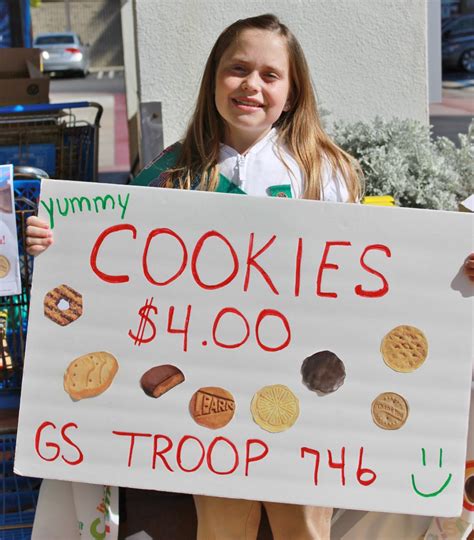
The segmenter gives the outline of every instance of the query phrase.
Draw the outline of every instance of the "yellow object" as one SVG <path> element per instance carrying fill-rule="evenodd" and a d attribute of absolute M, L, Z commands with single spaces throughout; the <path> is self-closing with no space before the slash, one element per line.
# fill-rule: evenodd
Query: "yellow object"
<path fill-rule="evenodd" d="M 286 385 L 276 384 L 277 385 L 266 386 L 260 389 L 254 396 L 251 405 L 251 411 L 254 421 L 265 430 L 273 433 L 284 431 L 292 426 L 296 421 L 299 415 L 299 400 Z"/>
<path fill-rule="evenodd" d="M 395 206 L 395 201 L 393 197 L 391 196 L 367 196 L 362 199 L 362 204 L 368 205 L 387 206 Z"/>

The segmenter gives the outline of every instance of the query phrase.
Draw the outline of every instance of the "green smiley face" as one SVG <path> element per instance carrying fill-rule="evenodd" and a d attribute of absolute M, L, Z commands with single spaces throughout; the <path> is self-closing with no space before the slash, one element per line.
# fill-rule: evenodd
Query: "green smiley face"
<path fill-rule="evenodd" d="M 413 489 L 419 496 L 426 497 L 434 497 L 438 495 L 443 492 L 450 482 L 453 474 L 449 473 L 447 478 L 440 488 L 434 491 L 430 492 L 425 492 L 420 490 L 417 486 L 415 480 L 415 476 L 412 472 L 411 477 L 411 481 Z M 426 466 L 426 453 L 424 448 L 422 448 L 422 460 L 423 466 Z M 440 469 L 442 467 L 442 449 L 440 448 L 439 460 L 438 464 Z"/>

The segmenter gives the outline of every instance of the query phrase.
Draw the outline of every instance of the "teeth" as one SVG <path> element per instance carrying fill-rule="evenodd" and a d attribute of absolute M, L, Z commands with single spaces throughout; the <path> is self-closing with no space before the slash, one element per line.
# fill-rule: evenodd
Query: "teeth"
<path fill-rule="evenodd" d="M 239 104 L 247 106 L 257 107 L 261 107 L 261 105 L 257 103 L 243 100 L 235 99 L 235 101 Z"/>

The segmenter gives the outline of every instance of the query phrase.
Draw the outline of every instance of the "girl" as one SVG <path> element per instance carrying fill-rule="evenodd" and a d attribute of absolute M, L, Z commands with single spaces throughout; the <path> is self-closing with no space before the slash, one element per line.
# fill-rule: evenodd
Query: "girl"
<path fill-rule="evenodd" d="M 297 197 L 330 201 L 355 202 L 361 198 L 360 170 L 353 159 L 334 144 L 321 127 L 307 63 L 301 48 L 293 34 L 273 15 L 264 15 L 236 21 L 220 35 L 209 56 L 202 79 L 195 111 L 184 139 L 167 149 L 135 178 L 132 184 L 204 190 L 264 196 Z M 265 506 L 275 540 L 316 540 L 329 539 L 332 509 L 315 507 L 200 496 L 194 496 L 198 518 L 198 540 L 256 539 L 260 520 L 261 504 Z M 38 255 L 53 242 L 46 222 L 30 217 L 27 238 L 29 254 Z M 466 270 L 474 280 L 474 254 Z"/>

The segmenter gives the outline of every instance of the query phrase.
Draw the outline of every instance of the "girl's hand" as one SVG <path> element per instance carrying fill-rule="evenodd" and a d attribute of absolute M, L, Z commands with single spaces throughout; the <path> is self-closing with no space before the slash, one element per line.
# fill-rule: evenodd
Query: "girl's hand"
<path fill-rule="evenodd" d="M 26 250 L 29 255 L 36 256 L 44 252 L 53 242 L 53 234 L 49 227 L 48 223 L 35 216 L 31 216 L 27 219 L 26 238 Z"/>
<path fill-rule="evenodd" d="M 474 253 L 471 253 L 466 259 L 464 265 L 464 270 L 469 279 L 474 282 Z"/>

